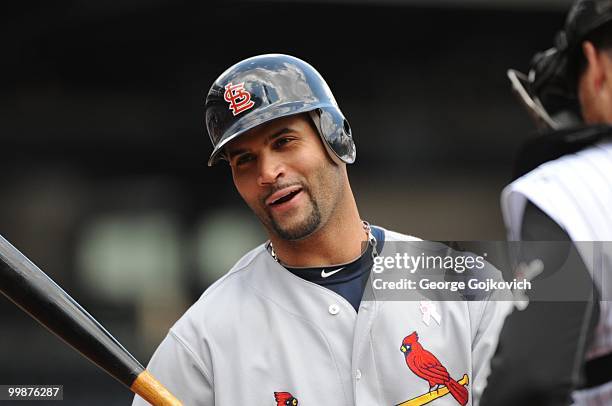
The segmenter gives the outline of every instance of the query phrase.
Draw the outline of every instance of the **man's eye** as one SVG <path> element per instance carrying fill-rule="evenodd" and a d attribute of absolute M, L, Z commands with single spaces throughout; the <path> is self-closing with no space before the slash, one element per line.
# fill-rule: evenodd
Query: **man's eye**
<path fill-rule="evenodd" d="M 247 154 L 239 156 L 236 160 L 236 165 L 242 165 L 247 163 L 253 160 L 253 155 Z"/>
<path fill-rule="evenodd" d="M 292 141 L 293 139 L 289 137 L 283 137 L 279 138 L 274 142 L 274 146 L 277 148 L 281 147 L 288 143 Z"/>

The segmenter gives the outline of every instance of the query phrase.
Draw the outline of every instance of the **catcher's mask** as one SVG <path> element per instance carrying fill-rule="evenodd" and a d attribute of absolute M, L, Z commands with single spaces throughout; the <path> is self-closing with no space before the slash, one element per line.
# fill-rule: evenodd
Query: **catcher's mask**
<path fill-rule="evenodd" d="M 568 14 L 564 29 L 556 35 L 554 47 L 536 54 L 532 60 L 528 74 L 524 74 L 516 70 L 511 69 L 507 71 L 513 90 L 535 120 L 539 128 L 559 129 L 580 124 L 582 120 L 576 89 L 580 59 L 582 50 L 582 42 L 593 32 L 612 20 L 612 0 L 577 0 Z"/>

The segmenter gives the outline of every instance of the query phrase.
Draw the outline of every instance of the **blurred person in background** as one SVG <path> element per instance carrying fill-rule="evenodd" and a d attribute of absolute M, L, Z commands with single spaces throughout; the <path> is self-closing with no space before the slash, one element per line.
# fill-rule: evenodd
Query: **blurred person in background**
<path fill-rule="evenodd" d="M 491 373 L 482 400 L 483 405 L 537 404 L 542 405 L 612 405 L 612 313 L 610 309 L 612 218 L 612 68 L 612 0 L 577 0 L 569 11 L 564 29 L 557 35 L 554 47 L 535 56 L 528 76 L 512 70 L 508 74 L 518 95 L 535 118 L 542 131 L 523 147 L 516 162 L 515 179 L 502 193 L 502 211 L 510 240 L 567 242 L 567 245 L 550 243 L 548 247 L 523 245 L 520 255 L 521 264 L 539 264 L 535 270 L 532 291 L 527 294 L 532 299 L 524 311 L 515 310 L 507 319 L 501 333 L 497 351 L 491 363 Z M 573 298 L 565 300 L 539 300 L 553 289 L 553 277 L 561 278 L 559 269 L 568 265 L 571 250 L 579 254 L 571 269 L 560 281 Z"/>

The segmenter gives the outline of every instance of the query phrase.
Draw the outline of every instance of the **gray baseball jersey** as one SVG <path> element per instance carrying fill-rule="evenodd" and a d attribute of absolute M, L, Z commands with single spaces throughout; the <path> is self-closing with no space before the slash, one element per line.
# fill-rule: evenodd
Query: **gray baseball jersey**
<path fill-rule="evenodd" d="M 295 276 L 275 262 L 263 245 L 247 254 L 222 278 L 210 287 L 171 329 L 151 359 L 148 369 L 187 406 L 198 405 L 313 405 L 419 405 L 436 398 L 431 404 L 436 406 L 457 405 L 459 398 L 469 405 L 476 405 L 484 388 L 489 370 L 489 361 L 496 347 L 498 334 L 510 303 L 490 299 L 485 301 L 449 301 L 427 302 L 436 319 L 425 322 L 422 301 L 362 301 L 358 313 L 344 298 L 328 289 Z M 419 366 L 440 370 L 446 384 L 430 391 L 431 383 L 441 382 L 418 371 Z M 392 249 L 390 242 L 417 239 L 385 230 L 386 240 L 381 256 L 388 255 L 384 250 Z M 407 365 L 406 347 L 415 354 L 419 351 L 430 363 Z M 133 405 L 146 405 L 145 401 L 136 396 Z M 431 353 L 440 365 L 433 365 Z"/>
<path fill-rule="evenodd" d="M 578 243 L 577 247 L 595 282 L 605 300 L 600 302 L 600 319 L 596 329 L 594 341 L 587 352 L 586 359 L 592 359 L 612 352 L 612 312 L 610 301 L 612 285 L 609 273 L 612 268 L 612 196 L 612 142 L 608 141 L 592 146 L 577 153 L 564 156 L 558 159 L 544 164 L 507 186 L 502 194 L 502 209 L 510 240 L 520 240 L 522 219 L 527 200 L 532 202 L 563 228 L 574 241 L 607 241 L 601 248 L 602 256 L 597 261 L 601 266 L 596 272 L 593 268 L 594 261 L 592 245 Z M 578 404 L 591 405 L 602 405 L 612 403 L 612 382 L 596 388 L 575 392 L 574 398 Z"/>

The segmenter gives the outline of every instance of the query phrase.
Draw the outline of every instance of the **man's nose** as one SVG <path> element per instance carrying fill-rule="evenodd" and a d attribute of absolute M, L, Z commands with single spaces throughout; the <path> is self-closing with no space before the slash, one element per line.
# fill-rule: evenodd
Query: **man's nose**
<path fill-rule="evenodd" d="M 284 165 L 282 160 L 272 154 L 261 154 L 259 158 L 259 170 L 258 183 L 260 186 L 269 185 L 274 183 L 281 177 L 284 172 Z"/>

